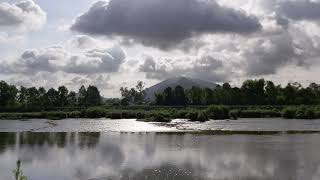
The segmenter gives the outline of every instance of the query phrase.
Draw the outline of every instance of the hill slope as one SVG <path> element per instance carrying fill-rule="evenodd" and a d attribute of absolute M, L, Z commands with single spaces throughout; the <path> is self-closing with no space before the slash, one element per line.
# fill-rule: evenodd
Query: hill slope
<path fill-rule="evenodd" d="M 160 93 L 164 91 L 165 88 L 169 87 L 174 88 L 179 85 L 183 87 L 185 89 L 189 89 L 195 86 L 203 88 L 214 88 L 218 85 L 217 84 L 206 81 L 205 81 L 198 79 L 194 79 L 183 77 L 177 77 L 179 78 L 174 78 L 168 79 L 157 84 L 146 89 L 146 99 L 149 100 L 154 100 L 155 97 L 153 96 L 157 93 Z"/>

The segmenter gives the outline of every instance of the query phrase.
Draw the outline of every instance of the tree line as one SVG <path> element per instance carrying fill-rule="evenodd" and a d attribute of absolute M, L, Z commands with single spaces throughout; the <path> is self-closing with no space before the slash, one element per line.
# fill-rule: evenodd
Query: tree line
<path fill-rule="evenodd" d="M 181 85 L 174 88 L 168 87 L 161 93 L 155 94 L 155 104 L 158 105 L 320 105 L 320 85 L 312 82 L 309 86 L 305 87 L 298 83 L 288 83 L 284 88 L 280 85 L 276 85 L 271 81 L 266 81 L 262 78 L 257 80 L 247 80 L 242 83 L 241 87 L 231 87 L 230 83 L 225 83 L 212 89 L 195 87 L 185 90 Z"/>
<path fill-rule="evenodd" d="M 9 84 L 4 81 L 0 81 L 0 108 L 23 108 L 30 109 L 35 108 L 40 109 L 44 108 L 65 107 L 73 107 L 92 106 L 96 106 L 101 104 L 101 98 L 100 93 L 97 87 L 91 85 L 87 87 L 83 86 L 82 85 L 77 94 L 75 91 L 69 91 L 65 86 L 61 86 L 57 89 L 51 88 L 47 90 L 43 87 L 35 88 L 37 87 L 30 87 L 28 88 L 23 86 L 19 87 L 14 86 Z"/>

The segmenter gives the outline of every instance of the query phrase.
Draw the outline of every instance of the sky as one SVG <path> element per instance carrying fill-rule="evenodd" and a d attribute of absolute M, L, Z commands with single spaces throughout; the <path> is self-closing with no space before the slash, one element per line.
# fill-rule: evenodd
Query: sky
<path fill-rule="evenodd" d="M 166 79 L 181 76 L 205 80 L 218 83 L 227 82 L 239 87 L 244 79 L 263 78 L 285 85 L 289 82 L 297 82 L 306 85 L 312 82 L 320 83 L 320 0 L 163 0 L 57 0 L 53 1 L 43 0 L 1 0 L 0 5 L 0 80 L 19 86 L 32 86 L 49 88 L 64 85 L 73 90 L 77 90 L 82 85 L 97 85 L 104 97 L 118 97 L 120 86 L 134 86 L 138 80 L 144 81 L 147 87 Z"/>

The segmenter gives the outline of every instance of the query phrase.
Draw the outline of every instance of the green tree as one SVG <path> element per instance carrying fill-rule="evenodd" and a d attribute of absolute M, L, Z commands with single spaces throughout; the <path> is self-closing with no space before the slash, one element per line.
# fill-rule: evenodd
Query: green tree
<path fill-rule="evenodd" d="M 67 106 L 68 104 L 68 93 L 69 93 L 68 89 L 64 86 L 60 86 L 59 88 L 58 86 L 58 95 L 59 93 L 58 101 L 58 105 L 61 107 Z"/>
<path fill-rule="evenodd" d="M 244 94 L 245 98 L 245 102 L 246 104 L 255 105 L 260 105 L 264 104 L 265 97 L 264 94 L 265 79 L 260 79 L 258 80 L 248 80 L 244 82 L 243 83 L 241 89 Z"/>
<path fill-rule="evenodd" d="M 184 88 L 181 86 L 176 86 L 174 90 L 174 100 L 175 100 L 174 104 L 179 105 L 186 105 L 187 103 L 187 97 L 186 97 Z"/>
<path fill-rule="evenodd" d="M 58 106 L 59 102 L 58 103 L 59 99 L 59 93 L 56 89 L 52 88 L 51 88 L 47 91 L 46 96 L 46 102 L 47 106 L 51 107 L 55 107 Z"/>
<path fill-rule="evenodd" d="M 17 100 L 20 105 L 24 107 L 28 106 L 27 105 L 27 88 L 22 86 L 21 86 L 19 91 L 18 94 L 18 98 Z"/>
<path fill-rule="evenodd" d="M 145 92 L 144 87 L 145 89 L 145 83 L 142 81 L 138 81 L 137 85 L 136 86 L 135 102 L 135 103 L 139 103 L 143 101 L 145 98 L 146 93 Z"/>
<path fill-rule="evenodd" d="M 15 104 L 17 95 L 18 94 L 18 90 L 15 86 L 7 84 L 6 82 L 2 81 L 0 81 L 0 106 L 13 106 Z"/>
<path fill-rule="evenodd" d="M 96 106 L 101 104 L 101 98 L 100 93 L 97 87 L 96 86 L 92 86 L 90 85 L 87 89 L 86 97 L 85 100 L 86 98 L 86 103 L 84 103 L 88 106 Z"/>
<path fill-rule="evenodd" d="M 76 93 L 74 91 L 70 91 L 70 92 L 67 97 L 68 105 L 68 106 L 73 107 L 77 106 L 77 100 Z"/>
<path fill-rule="evenodd" d="M 278 89 L 274 84 L 272 81 L 268 81 L 266 82 L 265 91 L 266 99 L 266 103 L 270 105 L 273 105 L 277 104 Z"/>
<path fill-rule="evenodd" d="M 213 90 L 209 88 L 205 88 L 203 91 L 203 101 L 205 105 L 207 105 L 214 104 L 215 100 L 214 97 Z"/>
<path fill-rule="evenodd" d="M 173 91 L 171 87 L 167 87 L 164 91 L 163 93 L 163 97 L 164 105 L 173 105 L 174 103 L 174 95 Z"/>
<path fill-rule="evenodd" d="M 79 95 L 78 100 L 78 105 L 81 106 L 85 106 L 86 100 L 87 92 L 86 88 L 82 85 L 79 90 L 78 93 L 78 97 Z"/>
<path fill-rule="evenodd" d="M 158 105 L 164 105 L 164 103 L 163 94 L 161 93 L 156 93 L 155 96 L 155 103 Z"/>
<path fill-rule="evenodd" d="M 30 87 L 32 88 L 28 88 L 26 92 L 27 98 L 27 103 L 28 105 L 26 106 L 33 108 L 40 107 L 41 105 L 39 99 L 40 101 L 40 94 L 37 88 L 35 87 Z"/>
<path fill-rule="evenodd" d="M 46 89 L 43 87 L 39 87 L 38 91 L 39 93 L 39 103 L 41 107 L 45 106 L 46 104 Z"/>
<path fill-rule="evenodd" d="M 191 104 L 196 105 L 201 105 L 202 103 L 202 89 L 199 87 L 197 87 L 193 86 L 188 92 L 189 99 L 188 97 L 189 101 L 190 99 Z"/>

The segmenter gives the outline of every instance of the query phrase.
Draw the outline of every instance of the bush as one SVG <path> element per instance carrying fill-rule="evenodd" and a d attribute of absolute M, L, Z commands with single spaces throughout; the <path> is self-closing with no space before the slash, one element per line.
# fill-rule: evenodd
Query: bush
<path fill-rule="evenodd" d="M 239 116 L 239 110 L 231 110 L 229 113 L 229 117 L 234 120 L 237 120 Z"/>
<path fill-rule="evenodd" d="M 191 111 L 187 114 L 187 118 L 191 121 L 197 121 L 198 119 L 198 112 L 196 111 Z"/>
<path fill-rule="evenodd" d="M 301 106 L 299 107 L 290 107 L 283 109 L 282 113 L 282 117 L 288 119 L 314 119 L 319 118 L 319 114 L 316 108 Z"/>
<path fill-rule="evenodd" d="M 171 120 L 170 118 L 166 117 L 166 115 L 160 112 L 156 113 L 152 113 L 146 120 L 146 121 L 151 122 L 170 122 Z"/>
<path fill-rule="evenodd" d="M 127 119 L 135 119 L 136 117 L 136 113 L 133 111 L 122 111 L 122 118 Z"/>
<path fill-rule="evenodd" d="M 296 110 L 297 112 L 296 108 L 292 107 L 286 107 L 288 108 L 284 108 L 282 111 L 282 117 L 288 119 L 294 119 L 296 115 Z"/>
<path fill-rule="evenodd" d="M 112 119 L 122 119 L 122 113 L 117 111 L 113 112 L 111 112 L 110 117 Z"/>
<path fill-rule="evenodd" d="M 316 113 L 316 111 L 312 109 L 308 108 L 310 109 L 307 109 L 305 113 L 306 119 L 316 119 L 317 118 Z"/>
<path fill-rule="evenodd" d="M 246 110 L 242 110 L 238 112 L 238 117 L 245 118 L 265 118 L 276 117 L 280 117 L 281 115 L 282 114 L 278 111 L 274 109 L 248 109 Z"/>
<path fill-rule="evenodd" d="M 87 109 L 86 109 L 83 111 L 84 117 L 89 118 L 98 118 L 105 117 L 106 111 L 106 110 L 100 107 L 91 107 Z"/>
<path fill-rule="evenodd" d="M 143 112 L 137 112 L 136 114 L 136 118 L 139 119 L 144 119 L 146 116 L 147 115 Z"/>
<path fill-rule="evenodd" d="M 206 112 L 202 111 L 201 110 L 198 114 L 197 121 L 204 122 L 209 120 L 209 118 Z"/>
<path fill-rule="evenodd" d="M 179 110 L 172 112 L 172 116 L 170 116 L 174 119 L 180 118 L 183 119 L 188 118 L 188 111 L 186 110 Z"/>
<path fill-rule="evenodd" d="M 214 106 L 209 106 L 206 111 L 209 116 L 209 118 L 217 120 L 222 119 L 229 119 L 229 111 L 230 111 L 228 107 L 224 106 L 220 106 L 212 105 Z"/>

